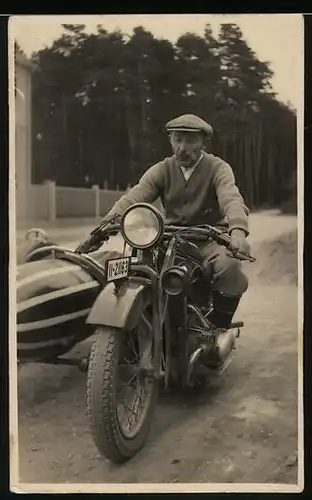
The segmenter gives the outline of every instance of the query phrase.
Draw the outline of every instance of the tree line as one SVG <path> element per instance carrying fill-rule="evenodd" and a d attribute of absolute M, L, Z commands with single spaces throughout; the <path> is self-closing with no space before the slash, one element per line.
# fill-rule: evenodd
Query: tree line
<path fill-rule="evenodd" d="M 291 107 L 278 101 L 271 85 L 273 73 L 268 63 L 260 60 L 247 43 L 240 28 L 234 24 L 223 24 L 216 37 L 208 24 L 203 36 L 185 32 L 174 44 L 165 39 L 159 39 L 141 27 L 135 28 L 131 36 L 118 31 L 108 32 L 99 24 L 94 34 L 86 34 L 84 25 L 65 25 L 63 33 L 52 45 L 33 54 L 32 59 L 38 68 L 33 75 L 33 182 L 39 183 L 46 179 L 54 179 L 59 185 L 88 186 L 94 184 L 112 189 L 124 189 L 130 184 L 134 184 L 148 167 L 171 153 L 164 126 L 167 120 L 184 113 L 195 113 L 210 123 L 215 131 L 208 149 L 228 161 L 234 170 L 237 182 L 251 208 L 266 206 L 280 206 L 294 194 L 296 186 L 296 113 Z"/>

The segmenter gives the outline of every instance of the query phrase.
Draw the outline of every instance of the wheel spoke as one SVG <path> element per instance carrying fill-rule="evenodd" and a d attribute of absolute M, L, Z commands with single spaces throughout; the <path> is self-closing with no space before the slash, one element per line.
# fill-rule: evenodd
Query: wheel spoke
<path fill-rule="evenodd" d="M 143 313 L 142 318 L 142 322 L 143 324 L 144 322 L 147 327 L 147 332 L 151 332 L 152 330 L 152 326 L 151 322 L 147 319 L 145 315 Z"/>
<path fill-rule="evenodd" d="M 130 346 L 132 350 L 133 353 L 137 353 L 135 354 L 137 358 L 138 355 L 135 345 L 133 341 L 133 337 L 131 333 L 129 337 L 129 338 L 131 346 Z"/>
<path fill-rule="evenodd" d="M 119 363 L 119 366 L 127 366 L 132 365 L 132 362 L 125 358 L 123 358 L 123 361 L 125 361 L 125 363 Z"/>
<path fill-rule="evenodd" d="M 140 382 L 138 377 L 136 377 L 136 386 L 134 392 L 131 402 L 127 404 L 123 401 L 120 403 L 124 409 L 123 415 L 120 420 L 120 424 L 129 428 L 129 432 L 132 426 L 138 421 L 140 415 L 140 411 L 143 405 L 142 403 L 143 397 L 144 392 L 145 392 L 144 388 Z M 118 394 L 122 392 L 128 384 L 124 384 L 124 385 Z M 135 377 L 132 377 L 132 381 Z"/>
<path fill-rule="evenodd" d="M 145 392 L 142 386 L 141 385 L 138 395 L 138 411 L 142 406 L 143 393 Z"/>
<path fill-rule="evenodd" d="M 139 389 L 138 387 L 135 394 L 135 399 L 133 403 L 133 407 L 135 411 L 136 419 L 137 421 L 139 412 L 141 406 L 142 398 L 142 387 L 140 383 Z"/>
<path fill-rule="evenodd" d="M 133 419 L 136 415 L 132 409 L 131 406 L 128 406 L 126 407 L 128 411 L 128 418 L 127 417 L 126 426 L 128 423 L 129 427 L 129 431 L 130 429 L 130 420 L 132 424 Z M 127 415 L 127 412 L 125 412 L 126 413 Z"/>
<path fill-rule="evenodd" d="M 150 308 L 150 303 L 144 305 L 144 309 L 139 312 L 142 317 L 137 329 L 130 331 L 107 327 L 98 327 L 92 345 L 90 360 L 88 369 L 87 398 L 87 409 L 94 441 L 100 453 L 116 463 L 125 462 L 139 450 L 147 435 L 149 422 L 156 403 L 156 381 L 148 378 L 151 366 L 151 349 L 153 337 L 149 321 L 151 319 Z"/>
<path fill-rule="evenodd" d="M 137 374 L 134 374 L 126 383 L 122 384 L 117 393 L 116 395 L 117 399 L 118 397 L 125 389 L 125 388 L 129 387 L 129 386 L 133 380 L 137 377 Z"/>
<path fill-rule="evenodd" d="M 144 311 L 136 328 L 126 334 L 124 346 L 125 350 L 121 353 L 121 357 L 118 368 L 120 368 L 120 382 L 124 382 L 118 388 L 116 392 L 116 401 L 118 405 L 118 409 L 117 416 L 121 430 L 128 437 L 137 432 L 141 425 L 141 420 L 145 418 L 144 415 L 148 407 L 150 394 L 149 387 L 145 387 L 146 381 L 141 366 L 143 362 L 144 367 L 150 358 L 151 342 L 150 336 L 152 330 L 152 326 L 149 320 L 150 316 Z"/>
<path fill-rule="evenodd" d="M 133 404 L 133 406 L 136 416 L 139 410 L 139 401 L 140 401 L 138 396 L 138 392 L 139 392 L 137 387 L 136 386 L 135 397 Z M 137 403 L 138 401 L 138 405 Z"/>

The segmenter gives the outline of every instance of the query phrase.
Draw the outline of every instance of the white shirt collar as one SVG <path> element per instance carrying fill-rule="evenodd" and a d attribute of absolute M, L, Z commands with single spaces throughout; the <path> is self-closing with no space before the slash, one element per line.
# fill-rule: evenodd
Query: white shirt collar
<path fill-rule="evenodd" d="M 199 158 L 195 164 L 191 167 L 187 167 L 181 166 L 181 169 L 184 176 L 187 181 L 191 176 L 197 166 L 203 157 L 203 153 L 202 152 Z"/>

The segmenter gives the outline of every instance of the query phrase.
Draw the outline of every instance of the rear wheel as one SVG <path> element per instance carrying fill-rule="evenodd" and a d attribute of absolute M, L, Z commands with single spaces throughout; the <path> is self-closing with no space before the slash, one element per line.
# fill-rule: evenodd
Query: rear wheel
<path fill-rule="evenodd" d="M 158 385 L 156 380 L 149 376 L 141 365 L 147 352 L 151 355 L 152 339 L 152 332 L 148 320 L 149 328 L 146 328 L 146 316 L 142 313 L 139 326 L 132 331 L 126 331 L 113 328 L 101 327 L 96 331 L 92 347 L 88 371 L 87 400 L 88 414 L 94 441 L 100 453 L 114 462 L 118 463 L 125 462 L 137 453 L 144 444 L 148 434 L 156 402 Z"/>

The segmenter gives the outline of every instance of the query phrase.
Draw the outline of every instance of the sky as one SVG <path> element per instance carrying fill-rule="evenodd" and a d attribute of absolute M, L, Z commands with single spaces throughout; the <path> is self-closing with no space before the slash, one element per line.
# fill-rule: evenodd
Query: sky
<path fill-rule="evenodd" d="M 257 55 L 260 60 L 269 62 L 274 75 L 271 82 L 278 98 L 285 103 L 289 102 L 296 110 L 300 105 L 303 89 L 303 49 L 304 45 L 303 24 L 303 17 L 299 14 L 228 14 L 224 15 L 216 14 L 159 14 L 137 15 L 122 14 L 120 15 L 80 15 L 12 16 L 10 22 L 9 35 L 15 38 L 28 57 L 32 52 L 51 45 L 63 32 L 62 23 L 77 24 L 84 24 L 88 33 L 95 31 L 98 23 L 109 31 L 118 29 L 131 35 L 133 28 L 137 26 L 141 26 L 150 31 L 158 38 L 165 38 L 174 43 L 180 35 L 186 32 L 192 32 L 203 36 L 206 23 L 210 25 L 216 35 L 223 22 L 234 22 L 240 27 L 247 42 Z"/>

